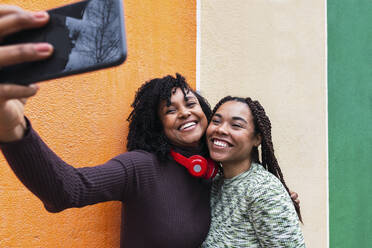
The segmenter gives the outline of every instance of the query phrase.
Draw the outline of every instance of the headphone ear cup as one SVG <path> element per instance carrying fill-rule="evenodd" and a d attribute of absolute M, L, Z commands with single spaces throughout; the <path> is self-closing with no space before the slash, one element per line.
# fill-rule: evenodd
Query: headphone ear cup
<path fill-rule="evenodd" d="M 188 158 L 189 165 L 188 167 L 189 173 L 196 177 L 204 177 L 205 174 L 207 170 L 207 161 L 204 157 L 197 155 L 195 155 Z"/>
<path fill-rule="evenodd" d="M 205 179 L 209 179 L 214 178 L 219 170 L 219 168 L 218 164 L 211 159 L 209 158 L 205 159 L 207 160 L 207 169 L 206 173 L 204 177 Z"/>

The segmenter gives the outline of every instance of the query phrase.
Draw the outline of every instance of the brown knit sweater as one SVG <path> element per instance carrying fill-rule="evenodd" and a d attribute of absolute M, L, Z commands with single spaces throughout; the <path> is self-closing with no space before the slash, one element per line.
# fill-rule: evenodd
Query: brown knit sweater
<path fill-rule="evenodd" d="M 25 186 L 37 196 L 44 204 L 46 209 L 51 212 L 58 212 L 68 208 L 85 206 L 101 202 L 116 200 L 123 202 L 121 240 L 121 247 L 131 248 L 152 247 L 163 247 L 183 248 L 198 247 L 204 240 L 208 232 L 210 221 L 210 211 L 209 202 L 210 182 L 195 178 L 188 174 L 187 170 L 171 159 L 161 164 L 153 154 L 141 150 L 124 153 L 101 165 L 93 167 L 77 168 L 67 164 L 52 151 L 47 146 L 30 126 L 25 136 L 21 141 L 0 144 L 0 148 L 12 169 Z M 174 148 L 183 155 L 188 156 L 198 153 L 196 151 L 187 151 Z"/>

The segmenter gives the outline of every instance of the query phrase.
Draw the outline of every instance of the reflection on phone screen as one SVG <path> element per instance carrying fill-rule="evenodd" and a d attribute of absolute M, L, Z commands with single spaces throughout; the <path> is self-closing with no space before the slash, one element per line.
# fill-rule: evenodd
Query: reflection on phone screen
<path fill-rule="evenodd" d="M 84 66 L 110 61 L 120 54 L 116 51 L 119 49 L 120 35 L 115 24 L 118 20 L 119 16 L 115 14 L 115 10 L 117 10 L 119 6 L 115 6 L 116 1 L 106 0 L 91 0 L 81 13 L 82 15 L 80 19 L 67 16 L 65 22 L 69 33 L 68 37 L 72 48 L 71 48 L 65 69 L 67 71 Z"/>

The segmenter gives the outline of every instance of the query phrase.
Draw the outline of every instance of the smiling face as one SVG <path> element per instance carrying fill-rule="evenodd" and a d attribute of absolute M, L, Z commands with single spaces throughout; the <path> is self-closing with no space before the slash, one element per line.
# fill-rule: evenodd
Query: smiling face
<path fill-rule="evenodd" d="M 180 88 L 174 88 L 172 91 L 172 95 L 170 99 L 170 104 L 168 107 L 166 101 L 162 101 L 159 105 L 158 113 L 163 126 L 164 133 L 173 145 L 185 147 L 193 147 L 198 146 L 201 139 L 204 134 L 207 127 L 207 119 L 195 95 L 189 90 L 185 96 Z"/>
<path fill-rule="evenodd" d="M 258 146 L 261 142 L 261 135 L 255 133 L 255 130 L 252 113 L 247 104 L 237 101 L 227 101 L 218 108 L 212 119 L 206 132 L 208 148 L 209 148 L 211 158 L 222 163 L 224 168 L 224 172 L 229 173 L 229 170 L 233 170 L 237 173 L 242 172 L 250 168 L 252 158 L 251 157 L 251 151 L 254 146 Z"/>

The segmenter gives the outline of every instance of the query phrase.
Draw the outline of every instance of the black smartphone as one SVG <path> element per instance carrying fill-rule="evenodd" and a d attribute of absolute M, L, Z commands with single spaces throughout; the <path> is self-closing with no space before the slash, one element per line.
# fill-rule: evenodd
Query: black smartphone
<path fill-rule="evenodd" d="M 124 13 L 122 0 L 86 0 L 47 11 L 50 16 L 50 20 L 48 24 L 41 28 L 23 31 L 5 38 L 1 45 L 7 45 L 34 42 L 46 42 L 51 43 L 54 47 L 54 52 L 52 56 L 45 60 L 34 62 L 28 62 L 16 65 L 4 67 L 0 69 L 0 83 L 12 83 L 26 85 L 37 82 L 109 67 L 121 64 L 125 61 L 127 54 L 124 20 Z"/>

